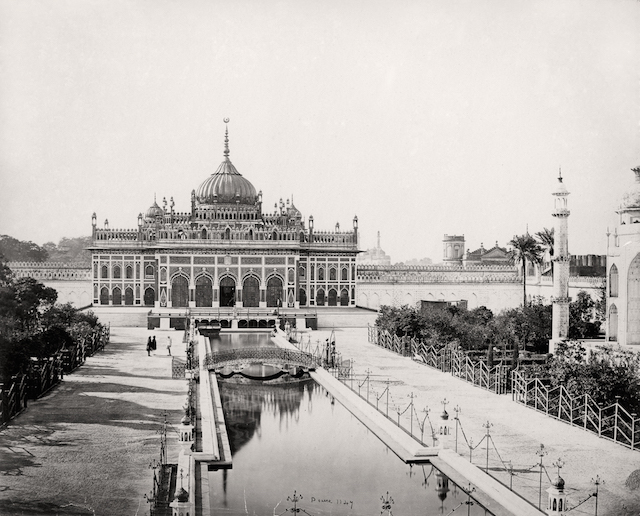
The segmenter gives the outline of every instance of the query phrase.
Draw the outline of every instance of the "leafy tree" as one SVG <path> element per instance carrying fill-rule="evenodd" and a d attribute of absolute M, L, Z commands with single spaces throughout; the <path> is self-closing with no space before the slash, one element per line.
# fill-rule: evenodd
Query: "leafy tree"
<path fill-rule="evenodd" d="M 21 241 L 10 236 L 6 235 L 0 235 L 0 251 L 8 261 L 32 261 L 41 262 L 47 260 L 48 256 L 46 250 L 34 243 L 29 241 Z"/>
<path fill-rule="evenodd" d="M 544 227 L 543 230 L 535 234 L 540 244 L 548 249 L 551 260 L 551 273 L 553 279 L 553 267 L 554 245 L 554 228 L 549 229 Z"/>
<path fill-rule="evenodd" d="M 588 293 L 584 291 L 580 291 L 577 295 L 575 300 L 569 304 L 569 331 L 568 335 L 569 339 L 593 339 L 599 336 L 601 321 L 597 320 L 596 309 L 596 303 Z"/>
<path fill-rule="evenodd" d="M 57 291 L 52 288 L 44 286 L 43 284 L 31 277 L 24 277 L 15 281 L 13 287 L 15 292 L 16 308 L 16 315 L 22 326 L 22 330 L 27 331 L 33 330 L 37 328 L 41 318 L 41 314 L 55 303 L 57 296 Z"/>
<path fill-rule="evenodd" d="M 555 354 L 549 361 L 542 371 L 550 378 L 553 387 L 564 385 L 568 392 L 575 397 L 581 397 L 588 393 L 597 402 L 607 406 L 615 402 L 618 398 L 621 405 L 631 412 L 640 412 L 640 354 L 633 351 L 625 351 L 621 349 L 601 348 L 597 349 L 588 355 L 581 343 L 574 341 L 564 341 L 557 345 Z"/>
<path fill-rule="evenodd" d="M 523 307 L 527 306 L 526 288 L 527 266 L 528 262 L 535 264 L 541 263 L 543 250 L 539 243 L 528 233 L 524 235 L 515 236 L 507 244 L 513 247 L 508 260 L 513 264 L 520 264 L 522 268 L 523 296 Z"/>

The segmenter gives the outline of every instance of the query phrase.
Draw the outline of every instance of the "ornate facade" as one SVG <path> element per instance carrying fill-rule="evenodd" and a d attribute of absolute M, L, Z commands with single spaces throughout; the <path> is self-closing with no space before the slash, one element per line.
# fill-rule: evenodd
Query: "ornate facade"
<path fill-rule="evenodd" d="M 640 166 L 632 170 L 635 174 L 635 183 L 624 196 L 617 211 L 619 216 L 618 223 L 612 233 L 607 232 L 607 316 L 607 340 L 616 341 L 622 345 L 640 345 Z"/>
<path fill-rule="evenodd" d="M 315 231 L 312 215 L 306 223 L 292 201 L 280 202 L 273 213 L 263 213 L 262 196 L 229 160 L 228 130 L 225 134 L 224 159 L 216 171 L 192 191 L 190 212 L 175 213 L 173 198 L 159 206 L 155 201 L 145 214 L 139 214 L 137 229 L 118 230 L 109 228 L 107 219 L 103 228 L 97 228 L 95 213 L 92 219 L 92 285 L 94 305 L 124 305 L 174 308 L 181 307 L 270 307 L 356 306 L 356 263 L 358 236 L 358 220 L 354 217 L 352 230 L 341 231 L 337 223 L 334 231 Z"/>

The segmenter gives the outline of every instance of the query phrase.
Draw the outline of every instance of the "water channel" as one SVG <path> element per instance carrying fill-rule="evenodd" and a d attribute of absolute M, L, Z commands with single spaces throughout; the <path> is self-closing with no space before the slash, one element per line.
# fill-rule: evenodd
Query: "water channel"
<path fill-rule="evenodd" d="M 396 516 L 441 515 L 483 515 L 490 514 L 476 504 L 467 504 L 468 496 L 431 465 L 409 466 L 402 461 L 322 387 L 310 379 L 284 383 L 272 383 L 233 378 L 218 380 L 233 458 L 233 469 L 209 472 L 211 514 L 268 516 L 293 513 L 314 515 L 359 516 L 391 513 Z M 220 339 L 212 340 L 212 346 L 220 350 L 233 346 L 269 345 L 268 333 L 265 340 L 258 339 L 255 333 L 249 336 L 250 345 L 238 334 L 231 336 L 223 334 Z M 382 508 L 388 499 L 389 509 Z"/>

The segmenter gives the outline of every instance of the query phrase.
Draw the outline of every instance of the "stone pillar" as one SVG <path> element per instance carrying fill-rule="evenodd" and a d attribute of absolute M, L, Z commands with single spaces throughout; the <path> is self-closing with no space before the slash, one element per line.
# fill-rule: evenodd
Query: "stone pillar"
<path fill-rule="evenodd" d="M 549 352 L 554 353 L 555 344 L 568 338 L 569 320 L 569 289 L 570 255 L 568 249 L 568 217 L 570 213 L 567 204 L 567 198 L 569 194 L 560 175 L 558 179 L 558 187 L 553 193 L 555 200 L 554 210 L 552 214 L 555 220 L 554 225 L 554 254 L 552 259 L 553 263 L 552 331 Z"/>

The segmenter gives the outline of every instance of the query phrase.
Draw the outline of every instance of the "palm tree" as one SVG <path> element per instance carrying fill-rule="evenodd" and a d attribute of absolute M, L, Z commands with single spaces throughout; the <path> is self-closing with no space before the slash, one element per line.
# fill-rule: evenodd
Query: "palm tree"
<path fill-rule="evenodd" d="M 552 280 L 553 278 L 553 267 L 554 245 L 554 228 L 549 229 L 544 227 L 541 232 L 535 233 L 539 243 L 544 247 L 548 248 L 551 259 L 551 268 Z"/>
<path fill-rule="evenodd" d="M 542 261 L 543 250 L 539 243 L 530 235 L 527 232 L 525 235 L 515 236 L 507 243 L 514 248 L 510 251 L 509 261 L 513 264 L 521 264 L 523 273 L 523 307 L 527 306 L 526 288 L 527 262 L 538 264 Z"/>

